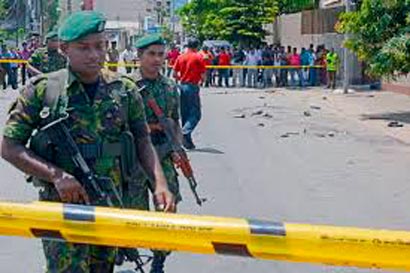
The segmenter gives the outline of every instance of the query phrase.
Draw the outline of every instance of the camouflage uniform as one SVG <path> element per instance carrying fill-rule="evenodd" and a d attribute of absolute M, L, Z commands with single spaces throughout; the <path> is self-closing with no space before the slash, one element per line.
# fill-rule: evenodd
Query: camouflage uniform
<path fill-rule="evenodd" d="M 63 101 L 68 101 L 67 111 L 70 115 L 67 124 L 70 132 L 77 144 L 104 143 L 116 143 L 127 126 L 137 140 L 148 136 L 149 132 L 146 122 L 142 99 L 136 90 L 135 84 L 130 80 L 104 70 L 101 75 L 93 102 L 88 96 L 83 86 L 73 73 L 69 72 L 66 98 L 59 98 L 60 109 Z M 52 241 L 42 241 L 47 261 L 47 273 L 94 273 L 101 272 L 91 269 L 96 266 L 108 268 L 113 267 L 116 252 L 115 248 L 75 244 Z M 41 121 L 39 115 L 43 107 L 43 102 L 47 86 L 47 74 L 36 79 L 32 79 L 12 106 L 3 135 L 25 145 L 35 129 L 39 127 Z M 121 190 L 121 171 L 118 157 L 103 156 L 98 158 L 88 159 L 87 162 L 97 175 L 111 178 L 116 186 Z M 40 194 L 40 200 L 61 201 L 52 183 L 46 183 L 45 188 Z M 68 172 L 72 172 L 74 167 L 69 159 L 59 155 L 55 159 L 54 163 L 61 168 Z M 128 113 L 124 113 L 119 94 L 123 92 L 128 92 L 127 108 Z"/>
<path fill-rule="evenodd" d="M 30 65 L 31 65 L 40 71 L 44 73 L 48 73 L 59 70 L 67 67 L 67 61 L 66 57 L 61 54 L 56 50 L 49 50 L 46 48 L 39 48 L 33 53 L 31 57 L 28 61 Z"/>
<path fill-rule="evenodd" d="M 144 103 L 146 116 L 148 124 L 158 124 L 158 120 L 154 112 L 148 107 L 147 102 L 150 96 L 153 96 L 159 107 L 163 110 L 165 115 L 179 124 L 179 95 L 175 83 L 171 80 L 161 75 L 159 79 L 151 80 L 143 79 L 140 70 L 138 70 L 132 75 L 132 79 L 137 83 L 137 86 L 144 85 L 146 86 L 146 91 L 141 93 Z M 177 203 L 182 200 L 179 188 L 178 175 L 175 168 L 170 154 L 164 158 L 160 159 L 163 170 L 168 183 L 168 188 L 175 197 Z M 149 210 L 148 193 L 147 191 L 150 185 L 150 181 L 144 180 L 146 181 L 140 181 L 141 187 L 145 189 L 147 193 L 146 196 L 139 196 L 130 199 L 130 208 L 144 209 Z M 162 144 L 166 143 L 167 139 L 165 133 L 161 132 L 151 132 L 151 138 L 153 145 L 157 148 Z"/>

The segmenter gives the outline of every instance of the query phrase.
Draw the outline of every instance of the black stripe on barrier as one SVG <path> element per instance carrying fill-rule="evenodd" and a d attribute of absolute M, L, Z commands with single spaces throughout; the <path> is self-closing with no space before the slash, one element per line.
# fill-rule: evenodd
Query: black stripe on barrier
<path fill-rule="evenodd" d="M 250 230 L 251 234 L 264 235 L 282 236 L 286 236 L 286 230 L 284 224 L 282 223 L 267 221 L 250 219 L 249 218 L 248 222 L 250 226 Z"/>
<path fill-rule="evenodd" d="M 49 239 L 66 241 L 60 231 L 54 230 L 37 229 L 31 228 L 30 231 L 36 238 Z"/>
<path fill-rule="evenodd" d="M 216 253 L 218 254 L 225 255 L 229 255 L 247 257 L 253 257 L 251 253 L 249 251 L 247 246 L 242 244 L 238 244 L 222 243 L 212 242 L 214 248 Z"/>
<path fill-rule="evenodd" d="M 82 221 L 91 222 L 95 222 L 95 207 L 91 206 L 76 205 L 70 204 L 63 204 L 63 212 L 64 218 L 65 220 Z"/>

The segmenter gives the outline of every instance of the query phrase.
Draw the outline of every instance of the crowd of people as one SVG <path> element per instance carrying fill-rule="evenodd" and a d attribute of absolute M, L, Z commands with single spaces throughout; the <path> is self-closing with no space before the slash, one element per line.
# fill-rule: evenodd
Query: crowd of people
<path fill-rule="evenodd" d="M 323 86 L 334 89 L 336 85 L 336 76 L 340 62 L 339 57 L 333 48 L 327 49 L 323 44 L 316 47 L 312 44 L 307 48 L 300 49 L 291 46 L 269 45 L 244 49 L 239 47 L 211 47 L 203 46 L 199 51 L 206 66 L 212 66 L 207 69 L 205 78 L 202 87 L 240 87 L 257 88 L 280 87 L 292 87 Z M 125 65 L 126 74 L 132 73 L 132 67 L 138 63 L 138 57 L 135 50 L 131 46 L 127 46 L 125 50 L 120 52 L 117 47 L 117 41 L 107 42 L 108 53 L 105 60 L 110 64 L 109 69 L 116 72 L 119 68 L 115 65 L 121 62 Z M 25 85 L 27 77 L 32 75 L 27 69 L 27 65 L 23 63 L 2 63 L 0 67 L 0 86 L 5 89 L 9 86 L 16 90 L 20 82 Z M 42 46 L 37 35 L 26 42 L 22 42 L 21 48 L 11 47 L 0 41 L 0 59 L 30 60 L 31 56 Z M 168 77 L 172 76 L 172 69 L 176 60 L 183 50 L 172 44 L 166 55 L 167 64 L 164 72 Z M 246 66 L 253 66 L 252 69 Z M 221 66 L 221 68 L 214 67 Z"/>
<path fill-rule="evenodd" d="M 315 48 L 312 43 L 308 48 L 303 48 L 299 51 L 296 47 L 276 45 L 266 45 L 262 47 L 258 47 L 246 49 L 226 47 L 212 48 L 205 46 L 199 51 L 206 65 L 213 67 L 207 69 L 206 78 L 203 84 L 206 87 L 244 87 L 253 88 L 282 87 L 300 87 L 326 85 L 329 88 L 335 89 L 336 83 L 336 75 L 339 64 L 339 57 L 333 48 L 328 50 L 323 44 Z M 179 55 L 179 49 L 173 45 L 167 55 L 169 71 L 172 70 L 172 67 Z M 219 68 L 214 66 L 222 66 Z M 246 66 L 254 66 L 251 68 Z"/>
<path fill-rule="evenodd" d="M 20 82 L 25 85 L 27 77 L 27 65 L 23 63 L 13 62 L 3 62 L 0 66 L 0 87 L 5 89 L 10 85 L 13 89 L 17 89 Z M 10 47 L 2 41 L 0 41 L 0 59 L 5 60 L 29 60 L 33 53 L 39 48 L 41 44 L 38 36 L 34 36 L 30 39 L 22 43 L 20 48 L 18 47 Z M 21 82 L 19 78 L 20 73 Z"/>

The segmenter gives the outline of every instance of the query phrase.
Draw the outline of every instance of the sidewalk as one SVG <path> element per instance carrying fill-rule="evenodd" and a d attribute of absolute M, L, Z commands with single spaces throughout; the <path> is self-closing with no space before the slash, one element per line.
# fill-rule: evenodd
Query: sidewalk
<path fill-rule="evenodd" d="M 358 126 L 365 126 L 371 129 L 376 130 L 405 144 L 410 146 L 410 96 L 398 93 L 385 91 L 373 91 L 357 92 L 349 94 L 343 94 L 340 92 L 327 92 L 320 89 L 313 89 L 309 92 L 311 102 L 323 107 L 331 108 L 337 115 L 358 121 Z M 391 122 L 396 123 L 396 127 L 388 127 Z"/>

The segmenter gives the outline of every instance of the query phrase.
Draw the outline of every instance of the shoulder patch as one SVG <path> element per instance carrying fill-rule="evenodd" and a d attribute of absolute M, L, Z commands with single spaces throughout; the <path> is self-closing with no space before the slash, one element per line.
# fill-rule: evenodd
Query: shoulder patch
<path fill-rule="evenodd" d="M 29 83 L 33 85 L 36 85 L 42 81 L 47 81 L 47 75 L 45 74 L 40 74 L 38 75 L 33 77 L 29 79 Z"/>
<path fill-rule="evenodd" d="M 118 81 L 120 81 L 122 76 L 119 74 L 111 71 L 105 68 L 101 70 L 101 74 L 103 78 L 108 84 Z"/>

